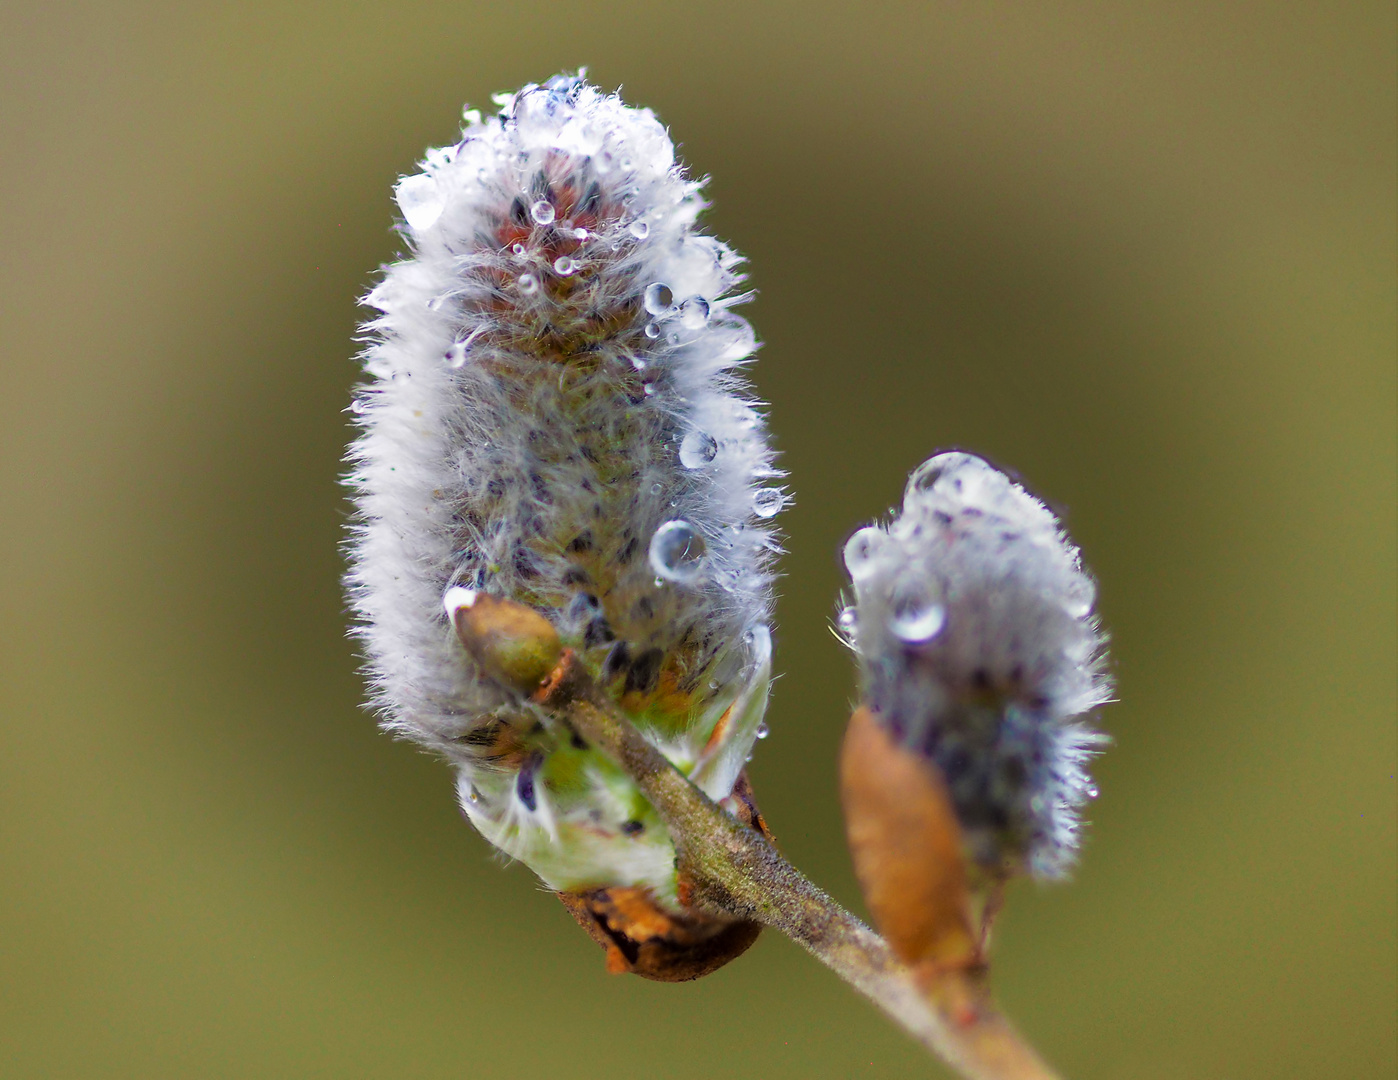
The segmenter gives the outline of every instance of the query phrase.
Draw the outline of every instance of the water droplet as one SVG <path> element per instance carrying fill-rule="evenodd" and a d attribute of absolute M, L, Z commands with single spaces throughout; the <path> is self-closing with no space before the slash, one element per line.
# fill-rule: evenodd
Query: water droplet
<path fill-rule="evenodd" d="M 760 724 L 755 731 L 755 737 L 760 740 L 765 739 L 769 736 L 770 732 L 768 725 L 765 722 Z"/>
<path fill-rule="evenodd" d="M 772 654 L 772 642 L 770 628 L 764 623 L 754 623 L 744 632 L 743 639 L 750 651 L 752 663 L 759 666 L 769 662 Z"/>
<path fill-rule="evenodd" d="M 577 271 L 578 265 L 573 259 L 565 256 L 561 256 L 554 261 L 553 266 L 555 272 L 562 276 L 567 276 L 572 274 Z"/>
<path fill-rule="evenodd" d="M 671 331 L 666 338 L 668 344 L 673 345 L 678 345 L 681 341 L 681 334 L 677 331 Z"/>
<path fill-rule="evenodd" d="M 699 297 L 692 297 L 682 304 L 680 310 L 680 322 L 686 329 L 695 330 L 700 329 L 706 325 L 709 319 L 710 311 L 710 306 L 707 301 Z"/>
<path fill-rule="evenodd" d="M 911 488 L 920 493 L 930 492 L 947 470 L 947 463 L 943 460 L 944 456 L 940 455 L 925 462 L 916 469 L 911 479 Z"/>
<path fill-rule="evenodd" d="M 518 285 L 520 292 L 526 295 L 535 295 L 539 290 L 539 284 L 537 279 L 534 275 L 526 273 L 521 275 L 518 279 Z"/>
<path fill-rule="evenodd" d="M 644 385 L 644 394 L 647 396 L 651 396 L 655 393 L 655 389 L 654 385 L 649 383 Z"/>
<path fill-rule="evenodd" d="M 960 452 L 948 452 L 930 458 L 917 468 L 909 480 L 907 495 L 927 495 L 945 478 L 959 492 L 966 478 L 978 474 L 992 474 L 996 471 L 980 457 Z"/>
<path fill-rule="evenodd" d="M 512 253 L 516 256 L 523 256 L 526 252 L 526 248 L 524 244 L 521 243 L 517 243 L 512 246 Z"/>
<path fill-rule="evenodd" d="M 706 546 L 703 538 L 692 524 L 683 520 L 672 520 L 661 525 L 652 536 L 649 548 L 649 562 L 656 574 L 667 580 L 680 583 L 692 582 L 698 578 L 706 558 Z"/>
<path fill-rule="evenodd" d="M 859 530 L 847 541 L 843 553 L 846 568 L 851 577 L 856 583 L 868 577 L 875 569 L 878 554 L 887 538 L 881 529 L 870 526 Z"/>
<path fill-rule="evenodd" d="M 656 495 L 660 494 L 663 489 L 661 483 L 657 482 L 652 484 L 651 489 L 651 493 Z"/>
<path fill-rule="evenodd" d="M 785 504 L 786 496 L 780 489 L 772 488 L 760 488 L 753 494 L 753 511 L 759 518 L 768 519 L 779 513 Z"/>
<path fill-rule="evenodd" d="M 909 596 L 895 602 L 893 616 L 889 625 L 894 635 L 904 642 L 915 644 L 930 641 L 943 629 L 946 621 L 946 613 L 944 607 L 921 596 Z"/>
<path fill-rule="evenodd" d="M 590 234 L 585 228 L 575 228 L 572 234 L 575 240 L 582 241 L 587 240 Z"/>
<path fill-rule="evenodd" d="M 1091 614 L 1096 598 L 1096 586 L 1085 574 L 1076 574 L 1067 590 L 1065 609 L 1072 618 L 1081 618 Z"/>
<path fill-rule="evenodd" d="M 652 315 L 660 315 L 668 313 L 672 310 L 674 301 L 673 293 L 669 286 L 662 282 L 655 282 L 646 287 L 643 299 L 645 310 Z"/>
<path fill-rule="evenodd" d="M 434 177 L 426 174 L 419 174 L 402 179 L 395 189 L 395 197 L 407 223 L 414 231 L 421 233 L 435 224 L 444 209 L 445 201 Z"/>
<path fill-rule="evenodd" d="M 644 239 L 648 236 L 649 230 L 649 225 L 644 221 L 638 220 L 631 223 L 628 227 L 630 234 L 637 239 Z"/>
<path fill-rule="evenodd" d="M 357 415 L 362 415 L 367 409 L 367 405 L 362 399 L 355 399 L 351 405 L 351 411 Z"/>
<path fill-rule="evenodd" d="M 654 321 L 650 321 L 644 328 L 644 332 L 647 337 L 653 340 L 659 337 L 660 331 L 659 324 Z"/>
<path fill-rule="evenodd" d="M 537 224 L 547 226 L 555 220 L 556 212 L 552 204 L 546 200 L 541 200 L 534 203 L 530 208 L 530 215 Z"/>
<path fill-rule="evenodd" d="M 837 616 L 837 626 L 846 634 L 852 633 L 856 629 L 857 623 L 857 615 L 856 610 L 853 606 L 849 606 L 842 609 Z"/>
<path fill-rule="evenodd" d="M 682 466 L 687 469 L 698 469 L 711 462 L 716 458 L 718 448 L 716 440 L 705 431 L 695 428 L 686 433 L 680 444 L 679 459 Z"/>
<path fill-rule="evenodd" d="M 1089 785 L 1084 789 L 1084 793 L 1088 799 L 1095 799 L 1099 797 L 1099 789 L 1093 785 Z"/>
<path fill-rule="evenodd" d="M 647 365 L 647 361 L 639 356 L 631 356 L 630 362 L 634 369 L 638 371 L 644 370 Z"/>

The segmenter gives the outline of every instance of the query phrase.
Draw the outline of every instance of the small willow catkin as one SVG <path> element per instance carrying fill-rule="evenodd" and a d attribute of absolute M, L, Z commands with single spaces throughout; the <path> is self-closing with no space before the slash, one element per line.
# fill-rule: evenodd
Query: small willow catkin
<path fill-rule="evenodd" d="M 357 509 L 347 580 L 377 706 L 389 731 L 443 754 L 456 766 L 461 806 L 474 825 L 502 851 L 523 861 L 557 891 L 637 885 L 670 907 L 676 904 L 675 852 L 666 828 L 627 775 L 551 716 L 480 671 L 454 634 L 449 616 L 477 592 L 525 603 L 548 619 L 594 678 L 659 749 L 715 800 L 729 797 L 759 732 L 770 679 L 771 563 L 780 546 L 769 523 L 786 500 L 757 405 L 741 372 L 757 347 L 752 330 L 732 309 L 743 300 L 739 255 L 694 225 L 706 203 L 676 161 L 669 135 L 649 110 L 631 108 L 578 77 L 561 77 L 496 98 L 501 111 L 488 119 L 468 110 L 460 142 L 435 150 L 395 189 L 410 257 L 387 268 L 365 302 L 380 313 L 364 326 L 366 383 L 357 390 L 353 407 L 362 433 L 348 454 Z"/>
<path fill-rule="evenodd" d="M 856 601 L 841 612 L 840 624 L 859 657 L 864 701 L 897 740 L 941 771 L 970 858 L 991 879 L 1025 870 L 1045 879 L 1064 875 L 1074 859 L 1080 832 L 1079 810 L 1095 793 L 1084 767 L 1104 739 L 1079 718 L 1107 700 L 1111 689 L 1102 671 L 1105 640 L 1093 612 L 1095 587 L 1074 547 L 1047 506 L 979 457 L 949 452 L 926 461 L 910 476 L 900 514 L 887 527 L 869 526 L 854 533 L 844 549 Z"/>

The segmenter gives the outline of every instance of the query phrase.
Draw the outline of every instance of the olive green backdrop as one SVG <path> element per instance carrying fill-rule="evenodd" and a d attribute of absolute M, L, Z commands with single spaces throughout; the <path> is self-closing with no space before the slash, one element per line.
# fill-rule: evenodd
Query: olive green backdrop
<path fill-rule="evenodd" d="M 404 3 L 6 5 L 0 13 L 0 295 L 4 414 L 0 427 L 0 1074 L 6 1077 L 823 1078 L 941 1075 L 883 1019 L 792 946 L 769 935 L 743 960 L 700 984 L 664 987 L 604 974 L 601 955 L 521 867 L 502 869 L 456 812 L 446 768 L 378 734 L 364 712 L 337 581 L 345 506 L 338 487 L 358 295 L 396 248 L 389 188 L 427 147 L 453 139 L 462 105 L 579 64 L 667 121 L 695 171 L 713 175 L 711 226 L 750 256 L 763 349 L 755 374 L 795 489 L 777 633 L 779 682 L 753 778 L 782 846 L 813 876 L 856 904 L 834 796 L 834 756 L 854 679 L 830 628 L 843 537 L 898 499 L 906 472 L 936 448 L 962 445 L 1011 466 L 1060 507 L 1100 579 L 1120 687 L 1083 867 L 1068 887 L 1018 887 L 997 940 L 998 983 L 1007 1009 L 1068 1078 L 1385 1078 L 1395 1073 L 1395 28 L 1392 4 L 657 4 Z"/>

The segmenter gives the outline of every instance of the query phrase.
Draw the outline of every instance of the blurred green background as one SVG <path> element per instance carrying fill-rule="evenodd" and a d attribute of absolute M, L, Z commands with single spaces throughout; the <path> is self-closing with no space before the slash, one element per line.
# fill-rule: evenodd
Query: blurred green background
<path fill-rule="evenodd" d="M 6 5 L 0 12 L 0 298 L 6 415 L 0 427 L 0 1075 L 7 1077 L 894 1077 L 938 1074 L 896 1030 L 790 944 L 769 935 L 742 961 L 698 984 L 664 987 L 603 974 L 601 953 L 520 867 L 501 869 L 456 811 L 446 768 L 376 733 L 361 699 L 337 578 L 345 504 L 338 486 L 359 294 L 396 250 L 389 187 L 428 146 L 453 140 L 462 105 L 578 65 L 667 121 L 695 172 L 713 174 L 711 227 L 750 257 L 763 352 L 755 373 L 796 491 L 779 613 L 774 732 L 751 767 L 766 814 L 792 859 L 849 903 L 857 903 L 834 797 L 834 757 L 854 678 L 830 630 L 843 537 L 898 498 L 907 469 L 951 444 L 990 454 L 1060 505 L 1099 578 L 1120 683 L 1085 862 L 1069 887 L 1018 887 L 996 945 L 1005 1007 L 1068 1078 L 1383 1078 L 1395 1075 L 1395 20 L 1393 4 L 792 4 L 401 3 Z"/>

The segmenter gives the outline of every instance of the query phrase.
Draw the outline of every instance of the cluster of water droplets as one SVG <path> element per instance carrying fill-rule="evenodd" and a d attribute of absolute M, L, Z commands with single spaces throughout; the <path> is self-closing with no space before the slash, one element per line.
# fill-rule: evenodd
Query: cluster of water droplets
<path fill-rule="evenodd" d="M 974 455 L 956 452 L 937 455 L 916 469 L 908 481 L 901 512 L 886 528 L 875 524 L 856 531 L 846 543 L 843 555 L 858 601 L 844 618 L 846 629 L 861 635 L 856 644 L 873 646 L 882 631 L 908 646 L 924 646 L 952 628 L 958 608 L 983 630 L 989 609 L 1022 606 L 1053 606 L 1071 622 L 1090 616 L 1095 598 L 1095 585 L 1083 569 L 1079 554 L 1046 506 L 1005 475 Z M 883 618 L 875 625 L 857 609 L 877 609 Z"/>
<path fill-rule="evenodd" d="M 668 345 L 678 345 L 690 340 L 709 325 L 713 307 L 709 300 L 699 294 L 678 299 L 674 290 L 667 282 L 657 281 L 648 285 L 643 294 L 643 308 L 650 317 L 645 327 L 646 336 L 653 340 L 664 338 Z"/>

